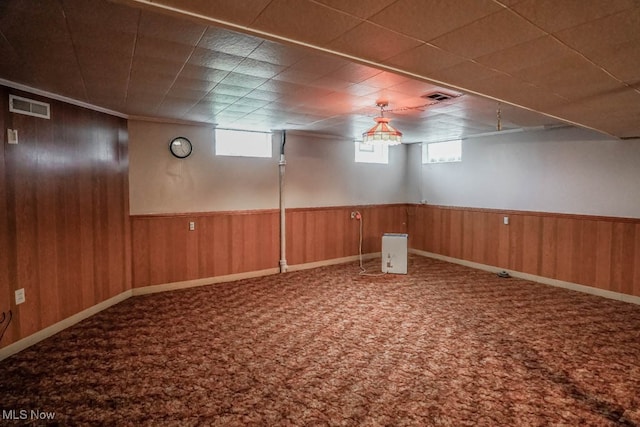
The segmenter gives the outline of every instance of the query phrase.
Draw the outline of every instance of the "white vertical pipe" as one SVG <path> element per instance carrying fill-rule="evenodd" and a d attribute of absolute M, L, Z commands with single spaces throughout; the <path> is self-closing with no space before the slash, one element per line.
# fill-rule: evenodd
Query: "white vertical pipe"
<path fill-rule="evenodd" d="M 280 219 L 280 272 L 283 273 L 287 271 L 286 250 L 286 227 L 284 183 L 286 161 L 284 151 L 286 140 L 286 130 L 282 130 L 282 139 L 280 152 L 279 169 L 279 197 Z"/>

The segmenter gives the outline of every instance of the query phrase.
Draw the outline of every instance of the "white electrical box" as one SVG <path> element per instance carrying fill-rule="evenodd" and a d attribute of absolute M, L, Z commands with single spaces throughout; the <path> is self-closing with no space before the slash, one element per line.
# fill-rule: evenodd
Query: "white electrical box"
<path fill-rule="evenodd" d="M 386 273 L 407 274 L 407 258 L 408 238 L 408 234 L 384 233 L 382 239 L 382 272 Z"/>

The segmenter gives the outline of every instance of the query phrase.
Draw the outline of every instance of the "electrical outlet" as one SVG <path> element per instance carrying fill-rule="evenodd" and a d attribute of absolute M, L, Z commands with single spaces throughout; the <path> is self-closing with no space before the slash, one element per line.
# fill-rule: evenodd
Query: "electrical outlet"
<path fill-rule="evenodd" d="M 189 224 L 189 229 L 190 231 L 194 231 L 195 229 L 195 223 L 194 221 L 190 221 Z"/>
<path fill-rule="evenodd" d="M 356 217 L 356 212 L 354 211 L 352 211 L 350 215 L 350 218 L 353 219 Z"/>
<path fill-rule="evenodd" d="M 508 225 L 509 223 L 509 218 L 508 216 L 504 216 L 503 219 L 503 223 L 504 225 Z"/>
<path fill-rule="evenodd" d="M 23 303 L 26 301 L 25 290 L 26 289 L 22 288 L 15 291 L 15 299 L 16 305 L 18 305 Z"/>

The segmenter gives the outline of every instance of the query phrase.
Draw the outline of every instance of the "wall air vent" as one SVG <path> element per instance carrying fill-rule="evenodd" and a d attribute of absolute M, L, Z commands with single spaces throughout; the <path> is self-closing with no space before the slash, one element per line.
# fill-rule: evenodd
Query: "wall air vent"
<path fill-rule="evenodd" d="M 433 92 L 420 96 L 425 99 L 429 99 L 434 101 L 439 102 L 445 101 L 456 97 L 460 95 L 452 95 L 442 92 Z"/>
<path fill-rule="evenodd" d="M 15 113 L 23 114 L 46 119 L 50 119 L 50 104 L 14 95 L 9 95 L 9 111 Z"/>

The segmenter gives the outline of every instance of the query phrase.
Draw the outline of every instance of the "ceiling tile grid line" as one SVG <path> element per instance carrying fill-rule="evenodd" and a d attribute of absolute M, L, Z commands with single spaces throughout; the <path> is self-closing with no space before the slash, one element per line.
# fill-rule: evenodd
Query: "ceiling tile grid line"
<path fill-rule="evenodd" d="M 245 0 L 256 6 L 248 8 L 234 0 L 222 0 L 212 3 L 196 0 L 4 0 L 0 20 L 0 78 L 133 116 L 175 120 L 280 128 L 285 126 L 357 137 L 376 113 L 375 100 L 385 98 L 396 111 L 391 117 L 411 142 L 428 137 L 427 132 L 463 136 L 494 128 L 496 102 L 502 102 L 504 128 L 551 125 L 564 121 L 624 138 L 640 134 L 637 117 L 640 112 L 640 47 L 640 4 L 634 0 L 594 0 L 581 6 L 580 2 L 477 0 L 371 0 L 366 2 L 338 0 Z M 453 90 L 466 94 L 451 102 L 405 111 L 401 108 L 426 104 L 421 96 L 432 90 Z"/>
<path fill-rule="evenodd" d="M 174 86 L 180 75 L 188 63 L 190 59 L 193 55 L 197 46 L 203 38 L 206 31 L 206 29 L 204 29 L 201 34 L 198 40 L 191 51 L 188 57 L 187 57 L 179 71 L 176 74 L 169 88 L 165 92 L 155 111 L 157 112 L 162 106 L 167 96 Z"/>
<path fill-rule="evenodd" d="M 621 84 L 633 90 L 634 90 L 640 94 L 640 90 L 639 90 L 628 84 L 614 74 L 608 70 L 603 66 L 593 60 L 585 54 L 579 51 L 565 42 L 554 34 L 547 32 L 547 35 L 554 39 L 556 41 L 572 51 L 594 66 L 598 67 L 602 71 Z M 546 31 L 540 27 L 534 22 L 525 16 L 516 11 L 512 9 L 511 10 L 523 19 L 527 21 L 533 25 L 539 27 L 542 31 Z M 625 12 L 619 12 L 622 13 L 627 13 Z M 640 39 L 638 41 L 640 44 Z"/>
<path fill-rule="evenodd" d="M 438 84 L 443 84 L 446 86 L 452 86 L 459 90 L 465 90 L 456 85 L 448 85 L 432 78 L 426 78 L 430 81 L 432 81 Z M 377 64 L 358 58 L 348 57 L 354 60 L 358 60 L 363 62 L 369 65 L 375 66 L 379 66 L 382 64 Z M 309 45 L 308 43 L 302 42 L 301 44 L 306 46 L 319 48 L 326 52 L 328 50 L 322 48 L 318 46 Z M 282 37 L 277 35 L 272 34 L 268 34 L 268 35 L 277 39 L 282 39 Z M 145 1 L 141 0 L 131 0 L 135 3 L 145 3 Z M 405 72 L 402 70 L 393 69 L 393 71 L 398 72 Z M 339 52 L 332 52 L 340 55 L 344 57 L 344 55 Z M 287 39 L 291 42 L 300 43 L 299 41 L 294 41 Z M 423 78 L 422 76 L 418 76 L 412 75 L 414 77 Z M 224 23 L 228 25 L 234 26 L 234 24 Z M 255 29 L 248 29 L 254 33 Z M 508 103 L 508 101 L 501 100 L 506 103 Z M 262 32 L 259 29 L 258 32 Z M 270 5 L 274 3 L 273 1 Z"/>
<path fill-rule="evenodd" d="M 82 72 L 82 68 L 80 65 L 78 54 L 78 50 L 74 41 L 72 36 L 71 38 L 71 32 L 67 15 L 64 10 L 64 7 L 61 3 L 61 11 L 63 16 L 66 29 L 66 33 L 69 39 L 69 43 L 70 43 L 74 53 L 74 58 L 78 68 L 81 79 L 81 84 L 84 94 L 84 100 L 89 102 L 89 98 L 88 94 L 86 81 L 84 76 Z"/>
<path fill-rule="evenodd" d="M 123 101 L 123 106 L 126 106 L 128 101 L 130 86 L 131 88 L 131 78 L 133 67 L 134 60 L 136 52 L 138 37 L 139 30 L 140 26 L 140 21 L 142 13 L 139 9 L 138 14 L 134 41 L 131 54 L 131 58 L 129 68 L 129 72 L 127 76 L 125 97 Z"/>

